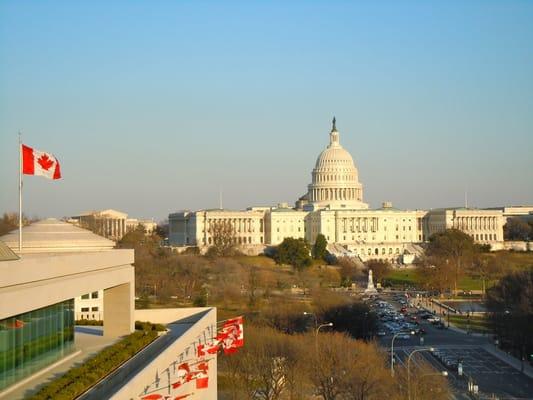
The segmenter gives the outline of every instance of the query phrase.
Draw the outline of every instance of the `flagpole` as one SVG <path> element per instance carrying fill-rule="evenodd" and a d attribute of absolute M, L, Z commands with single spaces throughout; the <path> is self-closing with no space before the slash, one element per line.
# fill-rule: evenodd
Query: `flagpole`
<path fill-rule="evenodd" d="M 22 165 L 23 161 L 22 156 L 22 147 L 21 134 L 20 130 L 18 134 L 19 136 L 19 256 L 22 252 Z"/>

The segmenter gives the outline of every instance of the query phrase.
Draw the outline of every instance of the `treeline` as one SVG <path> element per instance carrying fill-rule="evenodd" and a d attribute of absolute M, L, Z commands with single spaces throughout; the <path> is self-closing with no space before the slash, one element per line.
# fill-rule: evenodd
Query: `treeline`
<path fill-rule="evenodd" d="M 19 217 L 18 213 L 12 213 L 14 212 L 9 213 L 5 212 L 0 220 L 0 236 L 4 235 L 8 233 L 13 230 L 18 228 Z M 31 220 L 23 214 L 22 219 L 23 225 L 28 225 L 29 223 L 34 222 L 35 218 Z"/>
<path fill-rule="evenodd" d="M 514 256 L 511 252 L 490 252 L 486 246 L 476 244 L 473 238 L 458 229 L 450 229 L 436 234 L 431 237 L 426 249 L 425 254 L 416 260 L 418 267 L 417 271 L 422 285 L 425 289 L 442 293 L 457 293 L 458 283 L 465 276 L 481 281 L 482 290 L 484 293 L 488 284 L 492 284 L 509 272 L 520 267 L 527 267 L 527 265 L 519 265 L 513 260 Z"/>
<path fill-rule="evenodd" d="M 511 352 L 517 357 L 525 361 L 529 361 L 533 363 L 533 267 L 526 270 L 514 272 L 504 276 L 498 283 L 487 291 L 486 305 L 490 312 L 489 319 L 492 329 L 499 338 L 501 347 Z"/>
<path fill-rule="evenodd" d="M 136 294 L 144 303 L 173 303 L 187 305 L 195 305 L 216 304 L 228 308 L 244 305 L 253 310 L 265 303 L 275 301 L 276 297 L 296 287 L 306 291 L 320 289 L 340 285 L 341 279 L 356 276 L 356 267 L 347 265 L 341 269 L 328 266 L 321 266 L 299 270 L 288 267 L 274 267 L 273 261 L 264 257 L 229 257 L 201 256 L 197 254 L 176 254 L 169 249 L 160 246 L 160 238 L 156 235 L 147 236 L 139 229 L 126 234 L 118 244 L 118 248 L 135 248 Z"/>
<path fill-rule="evenodd" d="M 369 343 L 352 339 L 344 334 L 336 333 L 326 333 L 298 335 L 287 335 L 268 327 L 247 324 L 246 330 L 245 346 L 239 353 L 219 358 L 219 398 L 228 400 L 253 399 L 275 400 L 280 399 L 308 399 L 317 396 L 325 400 L 360 400 L 403 399 L 407 398 L 408 385 L 405 367 L 395 367 L 395 378 L 391 377 L 386 354 L 373 342 Z M 411 366 L 410 387 L 412 398 L 433 400 L 448 399 L 450 394 L 446 378 L 435 375 L 435 371 L 419 357 Z"/>
<path fill-rule="evenodd" d="M 504 226 L 504 239 L 509 240 L 528 241 L 533 239 L 533 220 L 525 221 L 517 217 L 513 217 L 508 219 L 506 224 Z"/>

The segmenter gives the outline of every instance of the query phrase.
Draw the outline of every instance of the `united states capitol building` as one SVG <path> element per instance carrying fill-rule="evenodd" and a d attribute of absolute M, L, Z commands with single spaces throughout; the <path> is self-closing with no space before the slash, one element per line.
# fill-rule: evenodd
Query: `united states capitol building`
<path fill-rule="evenodd" d="M 384 202 L 381 208 L 371 209 L 363 199 L 363 186 L 358 177 L 358 171 L 351 155 L 340 143 L 340 137 L 334 118 L 327 147 L 319 154 L 311 174 L 312 179 L 305 194 L 296 201 L 294 207 L 282 203 L 274 207 L 252 207 L 239 211 L 216 209 L 177 212 L 169 215 L 169 244 L 181 250 L 190 247 L 199 247 L 203 252 L 213 244 L 214 227 L 222 222 L 231 226 L 236 242 L 242 250 L 250 254 L 261 254 L 266 247 L 278 245 L 285 237 L 304 238 L 310 243 L 314 243 L 318 234 L 324 234 L 329 244 L 329 250 L 338 255 L 356 256 L 364 260 L 372 258 L 400 262 L 419 253 L 421 249 L 420 244 L 426 241 L 432 234 L 451 228 L 457 228 L 470 235 L 476 242 L 489 245 L 494 249 L 502 248 L 504 215 L 501 209 L 450 208 L 426 210 L 400 210 L 392 207 L 391 202 Z"/>

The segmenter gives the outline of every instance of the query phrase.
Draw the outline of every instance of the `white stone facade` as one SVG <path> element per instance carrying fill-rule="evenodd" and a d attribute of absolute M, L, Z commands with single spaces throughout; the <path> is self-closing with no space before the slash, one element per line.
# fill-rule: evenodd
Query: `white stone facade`
<path fill-rule="evenodd" d="M 421 250 L 417 244 L 427 241 L 432 234 L 452 228 L 460 229 L 472 236 L 477 243 L 489 244 L 495 249 L 502 246 L 504 221 L 501 210 L 460 209 L 414 210 L 400 210 L 393 208 L 391 203 L 385 202 L 382 208 L 370 210 L 363 200 L 363 187 L 358 178 L 358 171 L 350 154 L 341 146 L 334 119 L 329 145 L 319 155 L 312 171 L 312 181 L 306 194 L 299 198 L 294 209 L 282 203 L 276 207 L 252 207 L 244 211 L 215 210 L 185 211 L 169 214 L 169 242 L 172 247 L 195 246 L 204 249 L 212 244 L 210 224 L 218 220 L 229 222 L 234 229 L 236 243 L 242 247 L 258 249 L 281 243 L 285 237 L 304 238 L 313 244 L 318 234 L 323 234 L 328 242 L 338 245 L 364 260 L 371 258 L 384 259 L 394 262 L 400 262 L 404 255 L 413 255 Z"/>
<path fill-rule="evenodd" d="M 88 229 L 106 238 L 116 241 L 120 240 L 126 233 L 137 228 L 140 223 L 144 228 L 147 235 L 153 233 L 158 224 L 152 220 L 144 220 L 133 218 L 128 218 L 128 214 L 123 212 L 111 209 L 96 211 L 90 211 L 72 217 L 67 221 L 83 228 Z"/>
<path fill-rule="evenodd" d="M 486 244 L 494 244 L 499 242 L 503 242 L 503 232 L 504 218 L 502 212 L 497 210 L 469 209 L 460 208 L 456 209 L 442 209 L 432 210 L 427 213 L 425 218 L 427 227 L 427 238 L 433 234 L 444 230 L 453 228 L 461 230 L 471 236 L 477 243 Z"/>
<path fill-rule="evenodd" d="M 233 229 L 237 245 L 259 245 L 265 243 L 264 215 L 263 211 L 248 210 L 242 211 L 234 211 L 215 209 L 213 210 L 205 210 L 193 212 L 185 211 L 174 213 L 169 215 L 169 242 L 174 245 L 187 246 L 210 247 L 213 243 L 213 232 L 214 226 L 218 223 L 227 223 L 231 225 Z"/>

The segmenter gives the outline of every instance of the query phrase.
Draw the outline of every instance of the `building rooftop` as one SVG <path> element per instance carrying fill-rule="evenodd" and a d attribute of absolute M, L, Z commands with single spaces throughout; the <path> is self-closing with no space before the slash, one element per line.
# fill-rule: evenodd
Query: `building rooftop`
<path fill-rule="evenodd" d="M 90 231 L 56 219 L 45 219 L 24 227 L 22 229 L 23 244 L 22 253 L 37 253 L 95 251 L 108 250 L 114 248 L 115 244 L 113 241 L 97 235 Z M 13 252 L 18 253 L 19 240 L 18 235 L 18 230 L 14 230 L 0 238 Z"/>

